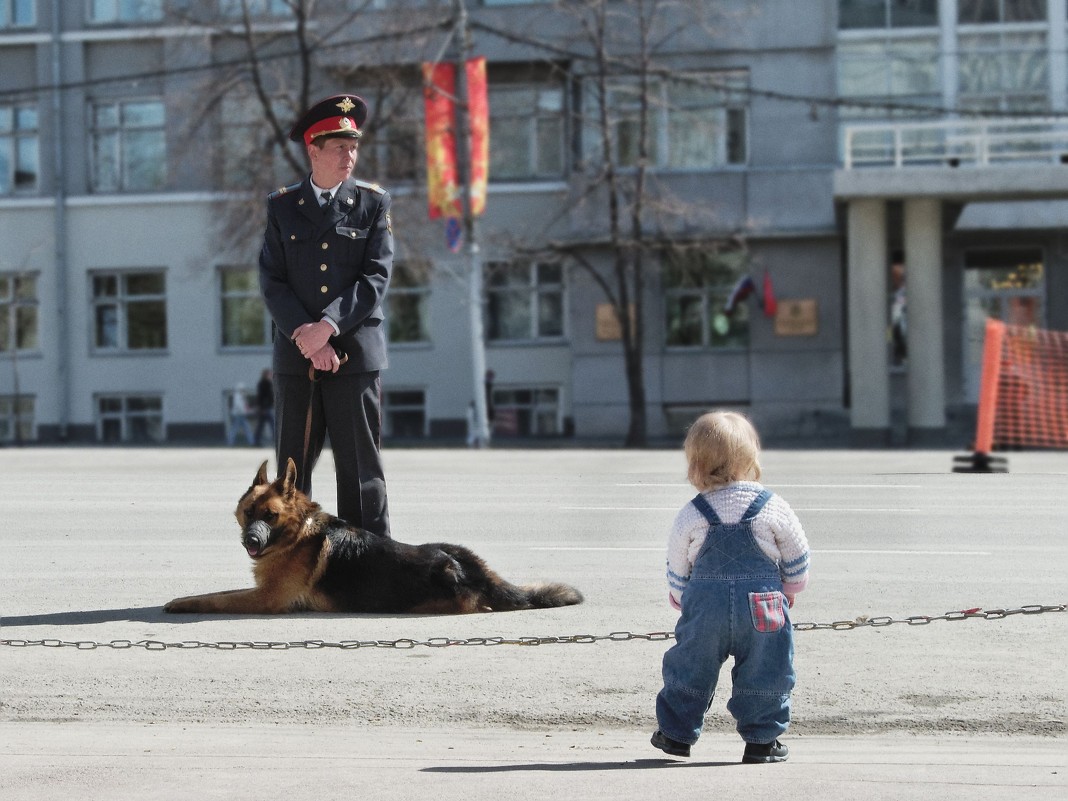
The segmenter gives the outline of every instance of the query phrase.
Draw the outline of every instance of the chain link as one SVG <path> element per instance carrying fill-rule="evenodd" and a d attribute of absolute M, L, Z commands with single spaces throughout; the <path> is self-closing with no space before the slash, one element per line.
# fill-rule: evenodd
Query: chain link
<path fill-rule="evenodd" d="M 28 640 L 24 639 L 0 639 L 0 646 L 19 647 L 73 648 L 80 650 L 107 648 L 119 650 L 140 649 L 153 651 L 174 649 L 244 650 L 267 650 L 274 651 L 300 649 L 309 650 L 329 649 L 352 650 L 370 648 L 409 650 L 419 647 L 440 648 L 455 646 L 534 646 L 562 644 L 593 644 L 606 641 L 665 641 L 674 639 L 674 632 L 633 633 L 626 631 L 616 631 L 605 635 L 530 636 L 513 638 L 495 636 L 463 639 L 436 637 L 424 641 L 407 638 L 392 640 L 345 640 L 334 642 L 319 640 L 287 641 L 206 641 L 189 640 L 174 642 L 151 640 L 116 640 L 101 642 L 87 640 L 69 641 L 57 639 Z M 1068 604 L 1041 605 L 1036 604 L 1010 609 L 967 609 L 934 616 L 920 615 L 897 619 L 887 616 L 873 617 L 861 616 L 853 620 L 821 623 L 793 623 L 794 631 L 841 631 L 869 627 L 881 627 L 897 624 L 912 626 L 927 625 L 936 621 L 959 621 L 971 619 L 999 620 L 1016 615 L 1033 615 L 1051 612 L 1065 612 Z"/>

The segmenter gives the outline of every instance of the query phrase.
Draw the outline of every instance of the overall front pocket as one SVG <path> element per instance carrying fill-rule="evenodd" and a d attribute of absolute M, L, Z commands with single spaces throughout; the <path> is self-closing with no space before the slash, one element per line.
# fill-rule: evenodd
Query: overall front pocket
<path fill-rule="evenodd" d="M 786 625 L 786 618 L 784 610 L 784 595 L 778 591 L 752 592 L 748 595 L 751 615 L 754 628 L 760 633 L 771 633 L 779 631 Z"/>

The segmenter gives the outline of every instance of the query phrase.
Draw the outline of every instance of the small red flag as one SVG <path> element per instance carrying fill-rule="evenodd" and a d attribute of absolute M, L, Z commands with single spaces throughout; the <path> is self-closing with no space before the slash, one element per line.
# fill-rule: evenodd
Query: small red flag
<path fill-rule="evenodd" d="M 769 270 L 765 269 L 763 279 L 763 311 L 765 316 L 770 318 L 775 316 L 777 309 L 777 301 L 775 297 Z"/>

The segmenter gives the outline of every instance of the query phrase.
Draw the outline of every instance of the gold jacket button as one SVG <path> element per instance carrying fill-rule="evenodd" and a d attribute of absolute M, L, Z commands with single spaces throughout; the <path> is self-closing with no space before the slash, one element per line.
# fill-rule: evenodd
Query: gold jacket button
<path fill-rule="evenodd" d="M 328 249 L 329 245 L 328 243 L 324 242 L 321 246 L 323 250 L 324 250 Z"/>
<path fill-rule="evenodd" d="M 324 285 L 322 286 L 321 287 L 321 293 L 325 294 L 326 293 L 328 292 L 328 287 Z"/>
<path fill-rule="evenodd" d="M 295 235 L 291 235 L 290 239 L 295 241 L 296 237 Z"/>
<path fill-rule="evenodd" d="M 320 270 L 325 272 L 328 268 L 327 263 L 326 265 L 325 263 L 320 265 Z"/>

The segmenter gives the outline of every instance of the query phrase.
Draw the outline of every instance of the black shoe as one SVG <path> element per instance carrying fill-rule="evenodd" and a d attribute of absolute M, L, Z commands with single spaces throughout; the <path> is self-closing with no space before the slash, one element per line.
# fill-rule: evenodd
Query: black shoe
<path fill-rule="evenodd" d="M 650 741 L 652 745 L 662 750 L 670 755 L 684 757 L 690 757 L 691 745 L 673 739 L 665 735 L 658 729 L 652 736 Z"/>
<path fill-rule="evenodd" d="M 742 760 L 742 764 L 760 764 L 784 762 L 788 759 L 789 748 L 776 740 L 771 743 L 764 744 L 748 743 L 745 748 Z"/>

